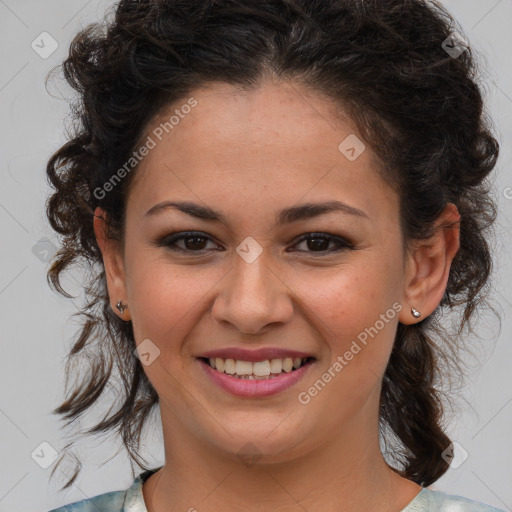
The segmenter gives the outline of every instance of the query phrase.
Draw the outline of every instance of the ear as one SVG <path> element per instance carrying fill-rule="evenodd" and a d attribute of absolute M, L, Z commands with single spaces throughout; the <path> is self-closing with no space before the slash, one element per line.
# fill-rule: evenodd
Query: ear
<path fill-rule="evenodd" d="M 460 217 L 456 205 L 449 203 L 438 218 L 433 236 L 429 239 L 415 242 L 407 255 L 403 297 L 403 308 L 399 317 L 400 322 L 407 325 L 415 323 L 427 317 L 436 309 L 443 297 L 446 289 L 452 262 L 459 249 L 460 223 Z M 410 311 L 412 307 L 421 313 L 421 317 L 415 318 Z"/>
<path fill-rule="evenodd" d="M 106 212 L 98 207 L 94 213 L 94 230 L 97 242 L 102 254 L 103 262 L 105 270 L 110 305 L 114 312 L 123 320 L 128 321 L 132 319 L 126 303 L 127 291 L 126 289 L 124 264 L 121 249 L 118 241 L 112 239 L 107 236 L 107 229 Z M 125 308 L 124 311 L 120 311 L 116 305 L 120 300 Z"/>

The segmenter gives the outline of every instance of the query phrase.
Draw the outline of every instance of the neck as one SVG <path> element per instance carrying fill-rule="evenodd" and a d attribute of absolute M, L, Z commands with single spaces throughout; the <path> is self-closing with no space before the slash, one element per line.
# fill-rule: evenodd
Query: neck
<path fill-rule="evenodd" d="M 324 512 L 364 510 L 368 512 L 398 512 L 409 504 L 421 489 L 418 485 L 401 477 L 387 465 L 380 451 L 377 423 L 354 418 L 338 433 L 325 437 L 336 441 L 319 445 L 283 459 L 265 457 L 245 458 L 203 444 L 161 407 L 163 425 L 171 426 L 164 430 L 166 462 L 163 468 L 149 478 L 144 485 L 143 492 L 148 512 L 171 512 L 186 511 L 213 512 L 240 509 L 261 512 L 272 510 L 287 512 L 320 510 Z"/>

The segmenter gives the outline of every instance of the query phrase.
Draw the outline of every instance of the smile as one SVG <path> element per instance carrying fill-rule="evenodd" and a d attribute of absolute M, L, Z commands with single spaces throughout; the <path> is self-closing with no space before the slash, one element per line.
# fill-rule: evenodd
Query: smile
<path fill-rule="evenodd" d="M 248 361 L 244 359 L 239 359 L 216 357 L 198 357 L 197 360 L 211 382 L 217 386 L 235 396 L 250 398 L 264 397 L 277 394 L 291 387 L 304 377 L 316 360 L 309 357 L 287 357 Z"/>
<path fill-rule="evenodd" d="M 212 368 L 218 372 L 233 376 L 233 377 L 246 380 L 263 380 L 271 378 L 275 378 L 283 374 L 289 373 L 298 369 L 313 358 L 308 357 L 306 358 L 294 357 L 280 358 L 253 362 L 249 361 L 218 358 L 204 358 L 203 360 Z"/>

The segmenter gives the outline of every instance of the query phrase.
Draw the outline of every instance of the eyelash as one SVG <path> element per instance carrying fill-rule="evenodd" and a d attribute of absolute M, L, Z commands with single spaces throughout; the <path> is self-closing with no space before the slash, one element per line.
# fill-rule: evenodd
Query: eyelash
<path fill-rule="evenodd" d="M 202 254 L 209 249 L 203 249 L 195 251 L 193 250 L 184 249 L 175 245 L 177 241 L 193 238 L 199 238 L 213 241 L 209 236 L 201 232 L 180 232 L 167 235 L 156 242 L 158 247 L 165 247 L 172 251 L 186 253 L 190 254 L 194 253 Z M 318 240 L 318 239 L 334 241 L 338 243 L 338 249 L 329 249 L 321 251 L 297 251 L 313 254 L 323 255 L 340 252 L 344 250 L 353 250 L 354 246 L 349 242 L 340 237 L 327 234 L 314 232 L 306 234 L 296 241 L 295 245 L 310 239 Z M 286 251 L 290 253 L 295 251 Z"/>

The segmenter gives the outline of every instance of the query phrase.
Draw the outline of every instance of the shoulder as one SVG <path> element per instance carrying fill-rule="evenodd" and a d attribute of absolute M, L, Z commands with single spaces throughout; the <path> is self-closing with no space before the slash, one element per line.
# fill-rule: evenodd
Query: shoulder
<path fill-rule="evenodd" d="M 424 488 L 410 504 L 401 512 L 428 512 L 432 511 L 447 512 L 504 512 L 503 510 L 492 507 L 486 504 L 456 495 L 451 495 L 440 491 L 436 491 Z"/>
<path fill-rule="evenodd" d="M 50 511 L 48 512 L 98 512 L 99 509 L 103 512 L 123 512 L 127 491 L 114 491 L 91 498 L 72 503 Z"/>
<path fill-rule="evenodd" d="M 142 490 L 143 483 L 154 473 L 161 468 L 156 468 L 145 471 L 137 476 L 130 487 L 125 490 L 110 492 L 69 504 L 56 509 L 51 510 L 48 512 L 142 512 L 146 511 Z"/>

